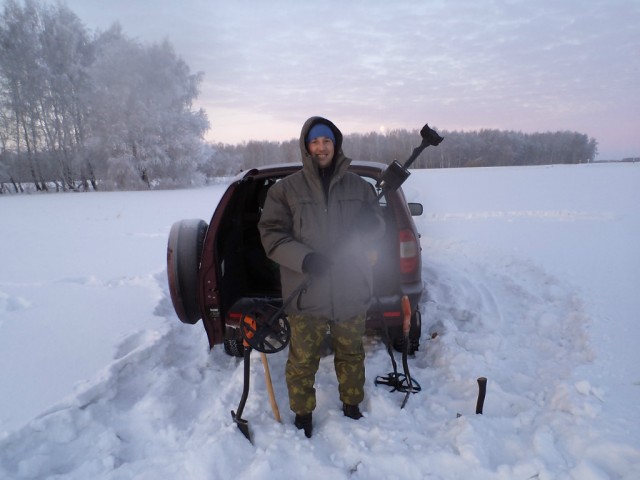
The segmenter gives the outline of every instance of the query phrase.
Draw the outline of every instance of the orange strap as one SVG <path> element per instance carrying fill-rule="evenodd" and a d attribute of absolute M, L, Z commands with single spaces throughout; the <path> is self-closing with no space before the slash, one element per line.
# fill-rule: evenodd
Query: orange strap
<path fill-rule="evenodd" d="M 408 296 L 404 295 L 402 298 L 403 325 L 403 333 L 405 337 L 409 335 L 411 320 L 411 305 Z"/>

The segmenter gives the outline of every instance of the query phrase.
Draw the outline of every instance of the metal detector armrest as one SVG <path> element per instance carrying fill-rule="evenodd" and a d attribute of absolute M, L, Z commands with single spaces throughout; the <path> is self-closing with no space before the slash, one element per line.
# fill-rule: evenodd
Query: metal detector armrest
<path fill-rule="evenodd" d="M 377 185 L 377 187 L 381 189 L 383 194 L 397 190 L 410 175 L 410 171 L 397 161 L 393 161 L 387 168 Z"/>

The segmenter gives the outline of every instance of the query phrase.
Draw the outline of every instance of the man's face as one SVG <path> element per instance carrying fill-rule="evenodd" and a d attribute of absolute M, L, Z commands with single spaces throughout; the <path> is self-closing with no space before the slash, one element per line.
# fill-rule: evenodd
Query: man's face
<path fill-rule="evenodd" d="M 327 137 L 318 137 L 308 143 L 308 148 L 309 152 L 317 162 L 320 168 L 325 168 L 330 165 L 334 155 L 334 145 L 332 140 Z"/>

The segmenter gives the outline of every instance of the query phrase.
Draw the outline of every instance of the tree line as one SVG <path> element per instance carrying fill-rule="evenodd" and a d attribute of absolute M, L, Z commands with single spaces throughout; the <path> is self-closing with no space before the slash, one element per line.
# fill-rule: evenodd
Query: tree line
<path fill-rule="evenodd" d="M 572 164 L 593 162 L 597 153 L 597 141 L 584 134 L 568 131 L 529 133 L 491 129 L 482 129 L 478 131 L 438 131 L 445 139 L 438 147 L 426 149 L 414 163 L 412 168 L 446 168 L 556 164 Z M 420 143 L 421 138 L 417 129 L 412 131 L 400 130 L 390 132 L 384 135 L 376 133 L 364 135 L 351 135 L 346 137 L 345 146 L 354 158 L 374 159 L 386 163 L 393 159 L 401 161 L 409 156 L 413 148 Z"/>
<path fill-rule="evenodd" d="M 89 190 L 171 188 L 205 184 L 215 178 L 232 175 L 241 170 L 272 163 L 300 162 L 298 139 L 283 142 L 251 141 L 236 145 L 210 144 L 203 139 L 210 125 L 204 110 L 193 109 L 203 77 L 202 73 L 192 73 L 168 41 L 147 45 L 128 37 L 117 23 L 103 32 L 89 32 L 75 14 L 63 4 L 48 7 L 37 0 L 6 0 L 0 19 L 0 193 L 30 191 L 74 191 Z M 446 139 L 440 146 L 426 150 L 414 164 L 414 168 L 435 168 L 591 162 L 597 153 L 597 142 L 586 135 L 569 131 L 526 134 L 519 132 L 484 129 L 470 132 L 439 131 Z M 384 133 L 349 134 L 344 137 L 344 150 L 351 158 L 386 163 L 405 160 L 421 139 L 418 131 L 394 130 Z"/>
<path fill-rule="evenodd" d="M 537 165 L 560 163 L 568 164 L 587 163 L 594 161 L 597 151 L 597 140 L 580 133 L 568 131 L 528 133 L 490 129 L 483 129 L 479 131 L 460 132 L 443 130 L 438 132 L 446 139 L 438 146 L 426 149 L 413 164 L 411 168 L 447 168 L 501 166 Z M 384 133 L 372 132 L 365 134 L 358 133 L 345 135 L 343 145 L 344 154 L 354 159 L 388 163 L 394 160 L 403 162 L 421 142 L 421 137 L 418 129 L 412 130 L 400 129 Z M 252 141 L 238 145 L 217 145 L 212 158 L 217 165 L 235 165 L 238 170 L 276 163 L 300 162 L 299 139 L 293 139 L 285 142 Z"/>

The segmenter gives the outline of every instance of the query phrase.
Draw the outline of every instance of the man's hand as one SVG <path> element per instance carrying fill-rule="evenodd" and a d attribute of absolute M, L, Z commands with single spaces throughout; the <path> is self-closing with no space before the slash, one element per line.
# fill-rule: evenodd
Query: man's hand
<path fill-rule="evenodd" d="M 302 264 L 302 269 L 303 273 L 312 274 L 310 275 L 319 276 L 325 274 L 331 265 L 331 261 L 325 256 L 319 253 L 311 252 L 304 257 Z"/>

